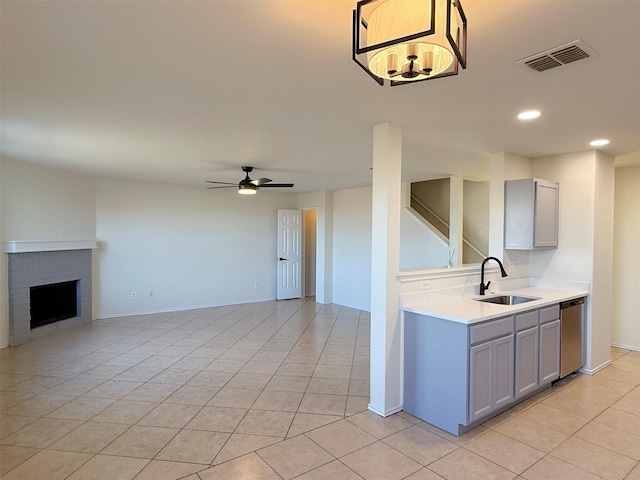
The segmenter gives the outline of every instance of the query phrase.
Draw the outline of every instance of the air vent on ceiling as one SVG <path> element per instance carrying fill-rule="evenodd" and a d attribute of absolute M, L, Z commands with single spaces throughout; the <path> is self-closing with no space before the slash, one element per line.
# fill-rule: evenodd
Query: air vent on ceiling
<path fill-rule="evenodd" d="M 580 60 L 590 58 L 597 54 L 581 40 L 577 40 L 570 43 L 553 48 L 525 58 L 518 61 L 515 63 L 536 71 L 541 72 Z"/>

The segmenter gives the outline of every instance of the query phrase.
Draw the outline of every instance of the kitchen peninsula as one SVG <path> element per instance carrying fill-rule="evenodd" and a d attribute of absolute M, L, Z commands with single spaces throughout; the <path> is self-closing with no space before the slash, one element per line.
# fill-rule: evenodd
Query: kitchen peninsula
<path fill-rule="evenodd" d="M 518 305 L 505 305 L 486 302 L 496 295 L 455 297 L 433 301 L 414 301 L 403 306 L 404 318 L 404 391 L 403 410 L 452 434 L 459 435 L 548 387 L 560 376 L 560 302 L 587 296 L 589 292 L 535 287 L 528 287 L 500 293 L 520 297 Z"/>

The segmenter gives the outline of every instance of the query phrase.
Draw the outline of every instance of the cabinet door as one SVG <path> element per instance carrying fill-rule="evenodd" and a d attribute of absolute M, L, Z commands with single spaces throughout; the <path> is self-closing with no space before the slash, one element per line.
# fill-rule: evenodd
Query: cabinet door
<path fill-rule="evenodd" d="M 540 325 L 540 384 L 543 385 L 559 378 L 560 370 L 560 321 L 558 320 Z"/>
<path fill-rule="evenodd" d="M 533 244 L 534 248 L 546 248 L 558 246 L 558 220 L 559 198 L 558 184 L 541 180 L 536 180 L 535 185 L 534 233 Z"/>
<path fill-rule="evenodd" d="M 469 421 L 471 422 L 479 418 L 488 413 L 492 410 L 493 400 L 493 342 L 489 341 L 470 348 L 469 405 Z"/>
<path fill-rule="evenodd" d="M 505 201 L 504 212 L 505 216 L 504 227 L 504 249 L 531 250 L 533 247 L 534 212 L 535 196 L 534 179 L 519 179 L 517 180 L 510 180 L 505 182 Z"/>
<path fill-rule="evenodd" d="M 494 392 L 494 398 L 493 407 L 498 408 L 512 402 L 514 397 L 514 339 L 513 334 L 502 338 L 492 341 L 493 352 Z"/>
<path fill-rule="evenodd" d="M 498 408 L 512 402 L 514 395 L 514 335 L 509 335 L 477 345 L 470 348 L 469 422 L 473 422 Z"/>
<path fill-rule="evenodd" d="M 515 394 L 517 398 L 527 394 L 538 386 L 538 343 L 538 326 L 516 333 L 515 344 Z"/>

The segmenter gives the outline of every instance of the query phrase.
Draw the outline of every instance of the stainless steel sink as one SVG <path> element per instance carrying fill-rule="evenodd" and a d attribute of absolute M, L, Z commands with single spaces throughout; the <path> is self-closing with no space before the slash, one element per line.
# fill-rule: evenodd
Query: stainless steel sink
<path fill-rule="evenodd" d="M 483 298 L 477 298 L 474 300 L 482 302 L 498 304 L 507 305 L 516 305 L 540 299 L 535 297 L 527 297 L 515 295 L 499 295 Z"/>

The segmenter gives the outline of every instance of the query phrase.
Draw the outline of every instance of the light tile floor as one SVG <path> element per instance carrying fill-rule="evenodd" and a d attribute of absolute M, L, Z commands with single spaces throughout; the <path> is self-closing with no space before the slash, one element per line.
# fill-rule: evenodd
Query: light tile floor
<path fill-rule="evenodd" d="M 640 353 L 612 348 L 613 364 L 593 376 L 579 375 L 542 393 L 460 437 L 454 437 L 403 412 L 384 419 L 367 411 L 370 325 L 368 313 L 335 305 L 320 305 L 308 299 L 250 304 L 103 320 L 18 347 L 0 350 L 0 476 L 5 479 L 81 480 L 250 479 L 381 479 L 385 480 L 486 479 L 640 479 Z"/>

